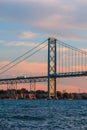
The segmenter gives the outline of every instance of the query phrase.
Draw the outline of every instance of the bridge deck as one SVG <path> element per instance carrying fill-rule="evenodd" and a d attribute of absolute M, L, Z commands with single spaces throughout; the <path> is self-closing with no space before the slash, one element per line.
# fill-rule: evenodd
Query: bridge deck
<path fill-rule="evenodd" d="M 38 82 L 47 82 L 48 80 L 48 76 L 36 76 L 34 77 L 19 78 L 12 78 L 4 79 L 0 79 L 0 84 L 15 84 L 18 83 L 16 84 L 21 83 L 25 83 Z M 87 71 L 82 71 L 84 72 L 69 72 L 63 73 L 59 73 L 55 75 L 50 75 L 51 78 L 63 78 L 76 77 L 83 76 L 87 76 Z"/>
<path fill-rule="evenodd" d="M 70 72 L 62 73 L 58 73 L 56 77 L 62 78 L 65 77 L 63 78 L 67 77 L 65 78 L 70 77 L 76 77 L 83 76 L 87 76 L 87 71 L 80 71 L 78 72 Z"/>

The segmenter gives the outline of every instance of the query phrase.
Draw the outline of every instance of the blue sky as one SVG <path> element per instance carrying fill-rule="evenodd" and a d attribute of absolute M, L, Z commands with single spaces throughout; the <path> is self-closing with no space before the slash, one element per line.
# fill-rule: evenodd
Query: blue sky
<path fill-rule="evenodd" d="M 64 41 L 73 46 L 78 47 L 82 49 L 87 48 L 87 1 L 85 0 L 71 0 L 73 1 L 67 0 L 43 0 L 45 1 L 37 0 L 1 0 L 0 3 L 0 49 L 2 53 L 0 54 L 2 55 L 8 59 L 9 55 L 6 54 L 6 51 L 8 54 L 8 49 L 12 48 L 14 53 L 15 52 L 16 54 L 16 50 L 18 47 L 22 48 L 22 46 L 25 47 L 24 51 L 26 51 L 27 45 L 33 43 L 37 43 L 42 41 L 46 39 L 50 36 L 53 36 L 60 40 Z M 3 53 L 3 52 L 5 48 L 5 53 Z M 0 58 L 0 61 L 2 61 L 2 58 Z M 13 52 L 12 55 L 13 56 L 14 56 Z M 9 48 L 7 47 L 8 45 L 9 47 Z"/>
<path fill-rule="evenodd" d="M 76 43 L 78 47 L 78 43 L 83 44 L 83 47 L 82 45 L 80 46 L 84 48 L 86 46 L 87 38 L 87 16 L 86 18 L 87 12 L 87 4 L 86 0 L 71 0 L 73 1 L 67 0 L 43 0 L 45 1 L 37 0 L 1 0 L 0 3 L 0 40 L 3 40 L 7 42 L 12 41 L 19 41 L 26 40 L 30 41 L 33 39 L 37 38 L 42 37 L 41 40 L 50 36 L 50 35 L 54 35 L 55 36 L 59 39 L 69 42 L 71 44 L 76 45 Z M 28 33 L 28 37 L 23 37 L 22 33 L 25 32 L 26 32 L 26 36 Z M 31 31 L 33 36 L 30 36 L 29 33 L 31 33 Z M 22 35 L 21 36 L 21 37 L 18 36 Z"/>
<path fill-rule="evenodd" d="M 27 51 L 29 47 L 35 46 L 35 44 L 42 42 L 50 36 L 53 36 L 60 40 L 78 48 L 85 49 L 87 49 L 87 0 L 38 0 L 0 0 L 0 64 L 1 66 L 9 62 L 10 62 L 11 59 L 17 57 L 20 53 L 20 55 Z"/>

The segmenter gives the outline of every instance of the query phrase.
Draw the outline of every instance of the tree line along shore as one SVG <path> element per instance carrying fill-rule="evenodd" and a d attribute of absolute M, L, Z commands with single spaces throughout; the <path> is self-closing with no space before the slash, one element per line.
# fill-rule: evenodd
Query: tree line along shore
<path fill-rule="evenodd" d="M 28 89 L 23 88 L 18 90 L 12 89 L 4 90 L 0 90 L 0 99 L 44 99 L 44 100 L 48 99 L 48 92 L 43 90 L 31 91 L 26 90 Z M 57 99 L 61 100 L 62 99 L 66 99 L 73 100 L 77 99 L 75 100 L 80 99 L 87 99 L 87 93 L 69 93 L 65 91 L 63 92 L 57 91 Z"/>

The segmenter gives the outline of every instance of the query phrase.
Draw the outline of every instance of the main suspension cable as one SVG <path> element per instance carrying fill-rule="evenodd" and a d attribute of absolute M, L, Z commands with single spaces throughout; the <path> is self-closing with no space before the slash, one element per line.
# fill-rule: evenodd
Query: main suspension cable
<path fill-rule="evenodd" d="M 46 45 L 40 48 L 28 56 L 27 56 L 13 65 L 8 68 L 0 73 L 1 74 L 5 73 L 6 72 L 11 69 L 18 64 L 29 58 L 38 52 L 42 49 L 46 47 L 47 45 L 46 43 Z"/>
<path fill-rule="evenodd" d="M 48 40 L 46 39 L 45 41 L 37 45 L 23 54 L 15 59 L 13 60 L 9 63 L 1 67 L 0 70 L 1 70 L 7 67 L 16 61 L 23 57 L 27 54 L 31 52 L 43 44 Z"/>

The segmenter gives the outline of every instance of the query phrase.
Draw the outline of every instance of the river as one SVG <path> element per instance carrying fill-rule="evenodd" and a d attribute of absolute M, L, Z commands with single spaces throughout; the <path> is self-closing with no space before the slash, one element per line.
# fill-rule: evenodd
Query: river
<path fill-rule="evenodd" d="M 85 100 L 0 100 L 0 130 L 87 130 L 87 101 Z"/>

